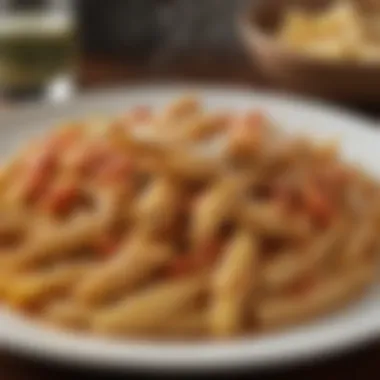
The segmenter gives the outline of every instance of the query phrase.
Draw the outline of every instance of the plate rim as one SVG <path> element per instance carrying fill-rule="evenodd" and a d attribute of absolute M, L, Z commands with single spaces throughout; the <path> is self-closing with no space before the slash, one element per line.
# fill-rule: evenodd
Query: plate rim
<path fill-rule="evenodd" d="M 322 108 L 329 113 L 334 114 L 341 113 L 362 122 L 366 130 L 369 126 L 371 130 L 378 125 L 378 118 L 374 118 L 347 107 L 342 104 L 329 101 L 315 96 L 292 93 L 282 89 L 258 88 L 240 84 L 209 84 L 189 82 L 154 81 L 156 82 L 150 84 L 144 83 L 139 83 L 105 86 L 100 89 L 86 89 L 80 92 L 73 93 L 70 98 L 55 102 L 35 101 L 22 103 L 15 108 L 7 107 L 1 110 L 3 121 L 7 122 L 11 121 L 15 117 L 25 117 L 28 113 L 35 114 L 33 113 L 50 112 L 65 107 L 69 108 L 74 106 L 78 103 L 85 103 L 97 99 L 115 97 L 138 91 L 151 91 L 156 92 L 160 91 L 178 93 L 188 93 L 215 92 L 215 93 L 223 91 L 235 95 L 253 96 L 270 99 L 283 103 L 301 103 L 310 108 Z"/>
<path fill-rule="evenodd" d="M 216 342 L 176 343 L 162 343 L 123 341 L 115 341 L 67 332 L 35 324 L 13 313 L 9 313 L 8 317 L 20 327 L 15 334 L 2 334 L 2 347 L 12 352 L 18 352 L 27 356 L 72 365 L 117 370 L 135 369 L 149 372 L 187 370 L 199 372 L 247 367 L 268 368 L 274 365 L 286 365 L 306 362 L 315 358 L 321 359 L 369 344 L 379 338 L 380 326 L 379 318 L 367 318 L 366 322 L 359 324 L 353 330 L 351 321 L 339 325 L 323 327 L 315 320 L 278 334 L 274 332 L 261 338 L 253 336 L 220 343 Z M 273 342 L 264 342 L 268 339 L 273 339 Z M 375 317 L 380 313 L 373 312 Z M 35 336 L 30 341 L 26 339 Z M 290 335 L 282 338 L 281 335 Z M 361 322 L 357 318 L 355 322 Z M 321 332 L 325 334 L 323 338 Z"/>
<path fill-rule="evenodd" d="M 129 340 L 122 343 L 108 342 L 94 338 L 74 337 L 63 332 L 51 331 L 47 328 L 38 328 L 26 321 L 20 321 L 22 329 L 34 329 L 35 338 L 31 345 L 26 343 L 26 338 L 18 332 L 14 333 L 0 328 L 0 343 L 9 349 L 22 353 L 51 360 L 82 365 L 89 364 L 95 367 L 124 369 L 173 370 L 181 369 L 204 370 L 219 368 L 227 368 L 245 365 L 257 367 L 265 367 L 272 364 L 283 364 L 303 361 L 319 355 L 324 356 L 364 344 L 380 333 L 380 319 L 372 320 L 367 318 L 367 322 L 350 329 L 350 323 L 341 326 L 319 327 L 332 330 L 325 338 L 310 342 L 314 330 L 302 332 L 296 347 L 286 350 L 283 342 L 280 348 L 261 350 L 256 337 L 232 341 L 217 345 L 204 343 L 198 343 L 204 349 L 199 351 L 197 345 L 175 345 L 167 350 L 163 344 L 158 345 L 137 346 Z M 325 114 L 336 118 L 341 117 L 360 123 L 362 132 L 371 137 L 380 136 L 379 131 L 375 129 L 376 123 L 371 119 L 339 106 L 315 99 L 268 91 L 260 91 L 244 86 L 220 85 L 154 84 L 152 85 L 135 85 L 127 87 L 114 87 L 79 95 L 61 104 L 33 104 L 24 106 L 15 110 L 9 109 L 2 113 L 2 126 L 11 125 L 22 119 L 33 117 L 35 125 L 41 122 L 47 112 L 49 120 L 56 111 L 59 115 L 64 109 L 76 108 L 95 100 L 118 98 L 124 94 L 147 91 L 158 92 L 162 91 L 175 97 L 176 94 L 192 92 L 211 96 L 223 92 L 226 97 L 252 97 L 281 103 L 291 107 L 295 104 L 303 105 L 309 110 L 320 110 Z M 83 341 L 89 348 L 91 344 L 106 344 L 103 349 L 99 348 L 81 351 L 72 348 L 83 345 Z M 291 338 L 297 336 L 296 332 L 287 331 L 289 338 L 288 345 L 292 344 Z M 120 354 L 113 356 L 113 350 L 120 350 Z M 302 338 L 302 334 L 310 335 L 309 340 Z M 13 320 L 21 319 L 16 316 L 11 316 Z M 319 325 L 317 320 L 315 327 L 318 331 Z M 0 321 L 3 313 L 0 309 Z M 133 351 L 139 346 L 139 352 Z M 286 339 L 280 335 L 278 339 Z M 40 330 L 44 334 L 37 334 Z M 272 343 L 276 342 L 276 337 Z"/>

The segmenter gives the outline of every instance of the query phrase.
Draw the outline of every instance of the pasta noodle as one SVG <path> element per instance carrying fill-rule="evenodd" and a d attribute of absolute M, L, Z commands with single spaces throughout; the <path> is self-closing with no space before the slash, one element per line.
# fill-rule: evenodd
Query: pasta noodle
<path fill-rule="evenodd" d="M 242 231 L 232 239 L 217 268 L 214 277 L 213 285 L 211 313 L 211 331 L 217 336 L 227 336 L 237 334 L 244 318 L 244 304 L 253 291 L 254 284 L 258 282 L 255 277 L 256 273 L 258 251 L 254 236 L 246 231 Z"/>
<path fill-rule="evenodd" d="M 263 280 L 266 287 L 270 289 L 283 288 L 291 283 L 296 281 L 303 276 L 313 271 L 317 267 L 329 256 L 336 245 L 337 239 L 341 238 L 342 231 L 339 230 L 341 226 L 337 225 L 329 230 L 321 236 L 318 236 L 310 246 L 307 252 L 287 252 L 278 255 L 276 259 L 264 266 L 263 271 Z"/>
<path fill-rule="evenodd" d="M 88 275 L 78 287 L 76 297 L 84 303 L 98 303 L 108 299 L 112 299 L 117 293 L 122 292 L 135 286 L 142 282 L 170 260 L 170 249 L 165 246 L 153 245 L 148 242 L 139 240 L 135 242 L 127 242 L 126 246 L 121 247 L 122 252 L 105 265 L 99 268 L 95 268 L 93 272 Z"/>
<path fill-rule="evenodd" d="M 355 269 L 347 273 L 341 273 L 338 277 L 337 275 L 324 278 L 307 293 L 307 297 L 301 293 L 289 296 L 283 295 L 279 295 L 264 300 L 259 307 L 255 308 L 255 317 L 261 327 L 266 328 L 299 321 L 320 313 L 325 310 L 336 306 L 353 296 L 363 288 L 372 279 L 374 268 L 367 265 Z"/>
<path fill-rule="evenodd" d="M 196 277 L 173 281 L 166 282 L 158 285 L 153 289 L 146 290 L 133 296 L 129 296 L 116 305 L 99 313 L 94 319 L 94 329 L 108 334 L 131 333 L 158 328 L 169 318 L 174 314 L 187 307 L 192 306 L 198 296 L 205 287 L 205 282 L 201 275 Z M 151 308 L 156 312 L 150 312 Z"/>

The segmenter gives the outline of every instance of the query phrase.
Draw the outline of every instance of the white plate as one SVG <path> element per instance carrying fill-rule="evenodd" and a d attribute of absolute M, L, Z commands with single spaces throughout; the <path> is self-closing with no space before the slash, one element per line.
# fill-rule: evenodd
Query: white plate
<path fill-rule="evenodd" d="M 79 365 L 125 369 L 131 368 L 154 369 L 195 369 L 199 370 L 230 367 L 238 365 L 265 366 L 317 357 L 360 344 L 380 336 L 380 286 L 375 286 L 363 299 L 336 313 L 297 328 L 292 328 L 280 333 L 216 343 L 157 343 L 125 341 L 117 342 L 63 333 L 38 326 L 5 310 L 0 311 L 0 341 L 4 347 L 29 355 Z M 30 136 L 47 130 L 59 120 L 85 115 L 119 112 L 141 103 L 160 107 L 178 95 L 194 90 L 213 108 L 247 109 L 257 107 L 264 109 L 272 118 L 289 131 L 302 131 L 318 138 L 341 137 L 344 156 L 361 164 L 376 176 L 380 177 L 380 132 L 372 128 L 369 121 L 327 106 L 296 99 L 229 88 L 195 88 L 170 86 L 158 87 L 138 87 L 120 91 L 109 91 L 97 94 L 83 96 L 60 106 L 42 106 L 1 114 L 0 150 L 3 155 L 12 152 L 15 146 Z"/>

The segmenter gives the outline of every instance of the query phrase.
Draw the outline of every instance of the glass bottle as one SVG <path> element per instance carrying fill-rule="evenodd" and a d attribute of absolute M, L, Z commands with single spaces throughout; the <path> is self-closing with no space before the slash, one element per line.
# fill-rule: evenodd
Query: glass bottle
<path fill-rule="evenodd" d="M 54 99 L 65 97 L 73 88 L 75 74 L 76 50 L 75 25 L 71 1 L 17 0 L 0 0 L 0 90 L 5 98 L 18 99 L 43 96 Z"/>

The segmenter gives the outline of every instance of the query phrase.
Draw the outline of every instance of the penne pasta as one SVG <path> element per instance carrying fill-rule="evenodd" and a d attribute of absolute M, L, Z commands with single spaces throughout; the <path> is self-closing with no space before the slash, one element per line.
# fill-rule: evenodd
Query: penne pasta
<path fill-rule="evenodd" d="M 216 268 L 212 281 L 212 297 L 210 313 L 210 328 L 213 335 L 222 337 L 236 334 L 241 328 L 244 317 L 244 305 L 248 298 L 252 294 L 255 284 L 258 285 L 258 279 L 256 273 L 258 269 L 258 249 L 255 237 L 245 230 L 237 233 L 228 246 Z"/>
<path fill-rule="evenodd" d="M 199 114 L 190 119 L 185 121 L 184 125 L 180 125 L 179 128 L 180 141 L 187 142 L 195 142 L 210 138 L 225 131 L 227 127 L 226 118 L 225 114 L 213 114 L 209 115 Z"/>
<path fill-rule="evenodd" d="M 280 295 L 264 299 L 260 305 L 254 307 L 254 317 L 261 327 L 268 328 L 285 324 L 297 322 L 318 314 L 327 309 L 334 308 L 345 302 L 362 290 L 364 286 L 370 282 L 374 274 L 374 268 L 367 265 L 358 267 L 346 273 L 342 273 L 338 276 L 332 276 L 329 278 L 323 278 L 318 284 L 305 294 L 296 294 L 293 296 Z"/>
<path fill-rule="evenodd" d="M 44 233 L 44 235 L 40 234 L 36 236 L 34 241 L 30 242 L 28 246 L 23 246 L 19 248 L 10 256 L 4 258 L 4 264 L 7 265 L 9 271 L 18 271 L 38 265 L 44 262 L 82 254 L 83 253 L 75 249 L 84 245 L 90 242 L 99 234 L 103 227 L 101 221 L 94 219 L 90 220 L 83 218 L 79 218 L 74 222 L 73 220 L 69 226 L 62 227 L 54 226 L 46 227 L 46 220 L 41 226 L 37 225 Z"/>
<path fill-rule="evenodd" d="M 167 107 L 160 116 L 157 121 L 158 127 L 169 128 L 176 128 L 178 123 L 180 123 L 184 118 L 188 118 L 195 114 L 198 114 L 201 110 L 201 105 L 196 97 L 192 95 L 188 95 L 180 98 L 169 105 Z"/>
<path fill-rule="evenodd" d="M 204 290 L 206 285 L 205 278 L 200 275 L 182 280 L 171 281 L 159 284 L 153 288 L 149 288 L 127 298 L 111 308 L 101 311 L 94 317 L 93 326 L 95 331 L 109 335 L 130 334 L 158 329 L 167 322 L 168 318 L 184 309 L 193 307 L 196 300 Z M 153 309 L 154 313 L 149 311 Z"/>
<path fill-rule="evenodd" d="M 263 202 L 258 203 L 245 204 L 240 213 L 240 218 L 244 224 L 252 228 L 252 230 L 266 236 L 289 237 L 303 237 L 311 233 L 311 227 L 307 219 L 298 218 L 294 218 L 291 220 L 284 214 L 276 204 Z"/>
<path fill-rule="evenodd" d="M 95 269 L 79 284 L 75 295 L 78 300 L 85 304 L 96 304 L 103 303 L 116 297 L 122 293 L 128 292 L 148 279 L 167 264 L 171 257 L 172 253 L 169 247 L 164 245 L 154 244 L 148 241 L 136 239 L 134 242 L 127 241 L 125 245 L 122 245 L 120 254 L 116 254 L 114 258 L 105 265 Z"/>
<path fill-rule="evenodd" d="M 216 159 L 195 156 L 183 151 L 176 149 L 169 149 L 165 157 L 162 161 L 159 161 L 158 170 L 164 173 L 182 181 L 187 180 L 205 181 L 218 178 L 221 170 Z"/>
<path fill-rule="evenodd" d="M 140 230 L 146 231 L 147 234 L 155 234 L 165 232 L 172 227 L 178 213 L 181 199 L 180 196 L 181 195 L 174 183 L 166 179 L 160 179 L 155 182 L 148 188 L 146 193 L 142 195 L 141 199 L 137 203 L 135 210 L 138 225 Z"/>
<path fill-rule="evenodd" d="M 10 278 L 4 291 L 6 301 L 17 308 L 26 309 L 31 306 L 42 304 L 58 295 L 71 290 L 75 283 L 79 281 L 83 275 L 92 265 L 88 263 L 80 263 L 76 264 L 66 265 L 48 270 L 35 273 L 26 276 L 22 275 L 16 275 Z"/>
<path fill-rule="evenodd" d="M 154 339 L 227 339 L 256 331 L 297 322 L 336 307 L 358 295 L 374 281 L 380 243 L 377 233 L 380 222 L 380 186 L 361 168 L 342 162 L 336 145 L 314 143 L 304 136 L 295 136 L 277 127 L 258 110 L 236 112 L 228 111 L 207 112 L 197 98 L 190 95 L 176 100 L 161 111 L 140 105 L 115 117 L 99 117 L 67 124 L 23 150 L 0 170 L 0 299 L 3 304 L 41 322 L 64 329 L 119 338 L 131 337 Z"/>
<path fill-rule="evenodd" d="M 346 248 L 343 252 L 343 264 L 348 265 L 356 265 L 364 258 L 365 260 L 368 256 L 367 253 L 373 248 L 376 243 L 377 237 L 376 227 L 371 219 L 368 224 L 367 220 L 355 228 L 348 240 Z"/>
<path fill-rule="evenodd" d="M 43 320 L 53 325 L 77 330 L 83 330 L 89 328 L 91 320 L 93 313 L 97 311 L 93 309 L 80 304 L 68 301 L 58 301 L 48 305 L 43 312 L 42 316 Z"/>
<path fill-rule="evenodd" d="M 194 208 L 193 221 L 191 227 L 191 237 L 194 245 L 196 246 L 214 237 L 222 223 L 226 221 L 233 216 L 233 213 L 238 206 L 239 202 L 239 188 L 241 184 L 239 180 L 234 178 L 227 178 L 220 181 L 200 198 Z"/>
<path fill-rule="evenodd" d="M 342 237 L 344 230 L 339 222 L 335 227 L 315 239 L 310 246 L 305 248 L 302 252 L 292 251 L 285 252 L 277 255 L 275 259 L 269 261 L 263 268 L 262 277 L 265 289 L 272 290 L 281 289 L 295 282 L 311 272 L 325 260 L 326 260 L 333 251 L 339 241 Z"/>
<path fill-rule="evenodd" d="M 199 311 L 200 310 L 190 311 L 187 310 L 181 314 L 175 315 L 173 316 L 173 320 L 168 320 L 167 323 L 162 326 L 159 333 L 165 336 L 174 337 L 181 337 L 179 338 L 187 337 L 192 338 L 201 337 L 209 334 L 208 323 L 208 316 L 205 310 Z"/>

